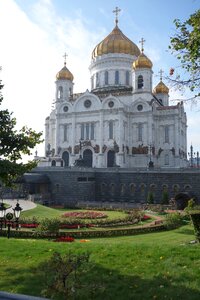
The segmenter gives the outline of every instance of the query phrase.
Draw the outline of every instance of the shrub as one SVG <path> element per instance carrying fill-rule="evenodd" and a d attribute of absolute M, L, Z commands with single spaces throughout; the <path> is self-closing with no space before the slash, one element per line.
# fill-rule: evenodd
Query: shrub
<path fill-rule="evenodd" d="M 41 220 L 39 226 L 37 228 L 37 232 L 54 233 L 58 233 L 59 231 L 60 222 L 59 220 L 55 218 L 56 219 L 50 219 L 46 218 Z"/>
<path fill-rule="evenodd" d="M 162 198 L 161 203 L 164 204 L 169 204 L 169 195 L 168 191 L 164 190 L 162 194 Z"/>
<path fill-rule="evenodd" d="M 62 255 L 56 251 L 49 260 L 43 263 L 39 266 L 38 270 L 44 278 L 44 283 L 45 287 L 42 292 L 43 296 L 55 299 L 61 299 L 59 298 L 70 299 L 75 299 L 78 292 L 83 286 L 81 283 L 81 279 L 87 271 L 89 266 L 89 253 L 78 254 L 74 254 L 70 253 Z"/>
<path fill-rule="evenodd" d="M 182 225 L 183 223 L 183 218 L 180 213 L 171 213 L 167 214 L 164 222 L 164 226 L 169 229 L 178 227 Z"/>
<path fill-rule="evenodd" d="M 200 210 L 199 212 L 191 213 L 190 214 L 191 219 L 194 227 L 194 232 L 196 237 L 199 243 L 200 241 Z"/>
<path fill-rule="evenodd" d="M 152 204 L 154 203 L 154 195 L 152 191 L 149 191 L 148 194 L 147 199 L 147 203 Z"/>

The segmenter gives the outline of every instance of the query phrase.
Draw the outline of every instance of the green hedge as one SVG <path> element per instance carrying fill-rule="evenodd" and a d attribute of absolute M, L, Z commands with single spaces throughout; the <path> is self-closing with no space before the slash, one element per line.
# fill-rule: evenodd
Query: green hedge
<path fill-rule="evenodd" d="M 54 239 L 63 236 L 71 236 L 75 238 L 98 238 L 105 237 L 124 236 L 140 234 L 149 233 L 165 230 L 167 228 L 163 225 L 156 225 L 154 226 L 135 228 L 121 228 L 98 231 L 71 231 L 55 233 L 49 233 L 33 231 L 16 230 L 12 230 L 10 233 L 10 237 L 23 238 L 41 238 Z M 7 236 L 7 232 L 3 230 L 0 234 L 2 236 Z"/>

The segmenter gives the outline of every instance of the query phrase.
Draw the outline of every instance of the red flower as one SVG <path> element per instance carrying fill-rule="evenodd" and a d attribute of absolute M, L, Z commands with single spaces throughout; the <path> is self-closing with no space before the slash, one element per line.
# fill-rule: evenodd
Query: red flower
<path fill-rule="evenodd" d="M 73 242 L 74 240 L 74 238 L 72 237 L 66 236 L 68 237 L 60 237 L 55 240 L 55 242 Z"/>

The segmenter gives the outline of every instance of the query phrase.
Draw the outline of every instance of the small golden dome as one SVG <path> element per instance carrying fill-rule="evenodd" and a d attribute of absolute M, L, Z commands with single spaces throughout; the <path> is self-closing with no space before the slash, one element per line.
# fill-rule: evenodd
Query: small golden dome
<path fill-rule="evenodd" d="M 68 80 L 73 81 L 74 78 L 72 73 L 70 72 L 66 66 L 66 63 L 64 63 L 64 67 L 57 73 L 56 78 L 58 80 Z"/>
<path fill-rule="evenodd" d="M 158 94 L 160 93 L 167 94 L 169 93 L 169 89 L 161 80 L 155 88 L 154 87 L 153 93 Z"/>
<path fill-rule="evenodd" d="M 150 59 L 142 52 L 139 56 L 133 63 L 133 67 L 134 69 L 143 68 L 149 68 L 151 69 L 153 65 Z"/>
<path fill-rule="evenodd" d="M 92 53 L 92 58 L 94 58 L 101 55 L 111 53 L 121 53 L 133 55 L 137 56 L 140 55 L 140 51 L 138 47 L 130 40 L 125 36 L 116 24 L 115 28 L 112 31 L 108 36 L 95 47 Z"/>

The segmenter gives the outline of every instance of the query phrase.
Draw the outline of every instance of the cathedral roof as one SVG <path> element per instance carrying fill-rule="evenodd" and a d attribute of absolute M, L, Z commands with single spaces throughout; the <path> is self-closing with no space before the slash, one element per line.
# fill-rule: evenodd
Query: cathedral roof
<path fill-rule="evenodd" d="M 64 67 L 57 73 L 56 78 L 58 80 L 68 80 L 73 81 L 74 77 L 72 73 L 70 72 L 66 66 L 66 61 L 64 64 Z"/>
<path fill-rule="evenodd" d="M 139 56 L 133 63 L 133 67 L 134 69 L 143 68 L 149 68 L 151 69 L 153 65 L 150 59 L 142 52 Z"/>
<path fill-rule="evenodd" d="M 160 93 L 167 94 L 169 93 L 169 89 L 162 81 L 162 79 L 155 88 L 154 87 L 153 93 L 158 94 Z"/>
<path fill-rule="evenodd" d="M 92 53 L 92 58 L 103 55 L 103 54 L 116 53 L 121 53 L 133 55 L 138 56 L 140 55 L 140 51 L 136 44 L 135 44 L 122 33 L 117 24 L 116 25 L 110 34 L 102 41 L 95 47 Z"/>

